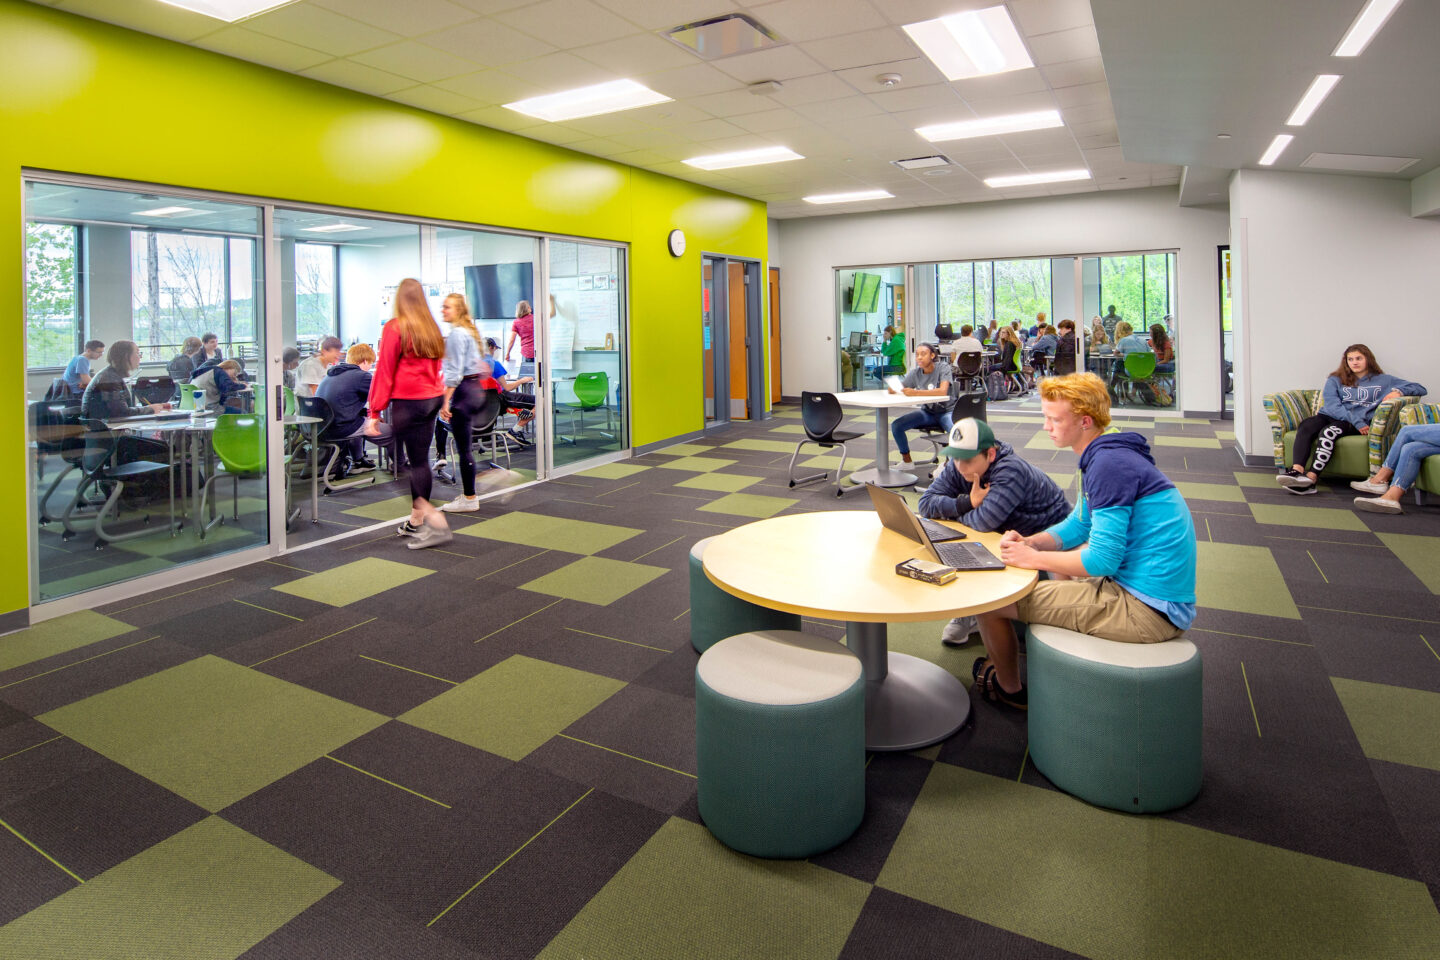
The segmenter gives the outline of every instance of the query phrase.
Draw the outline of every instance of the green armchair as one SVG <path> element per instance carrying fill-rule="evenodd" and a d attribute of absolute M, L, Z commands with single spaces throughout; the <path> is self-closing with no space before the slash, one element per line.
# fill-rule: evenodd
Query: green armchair
<path fill-rule="evenodd" d="M 1401 397 L 1380 404 L 1372 418 L 1368 435 L 1341 437 L 1336 446 L 1336 453 L 1326 475 L 1365 479 L 1377 471 L 1383 463 L 1391 443 L 1401 424 L 1400 410 L 1419 403 L 1419 397 Z M 1294 432 L 1302 420 L 1319 412 L 1322 391 L 1316 389 L 1300 389 L 1265 395 L 1263 401 L 1274 444 L 1274 457 L 1277 470 L 1282 471 L 1292 465 Z"/>
<path fill-rule="evenodd" d="M 1417 502 L 1423 502 L 1424 498 L 1421 494 L 1433 494 L 1440 495 L 1440 456 L 1429 456 L 1423 463 L 1414 487 Z M 1400 411 L 1399 418 L 1401 426 L 1416 424 L 1440 424 L 1440 404 L 1430 403 L 1416 403 L 1407 405 Z"/>

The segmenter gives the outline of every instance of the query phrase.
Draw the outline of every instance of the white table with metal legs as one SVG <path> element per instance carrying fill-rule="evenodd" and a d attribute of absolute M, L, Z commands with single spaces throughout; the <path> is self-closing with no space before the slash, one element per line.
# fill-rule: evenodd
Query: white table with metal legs
<path fill-rule="evenodd" d="M 926 404 L 947 402 L 945 397 L 924 397 L 893 394 L 884 389 L 839 393 L 835 395 L 842 405 L 870 408 L 875 410 L 876 433 L 874 466 L 852 473 L 848 478 L 855 484 L 872 483 L 882 487 L 903 487 L 913 485 L 917 479 L 916 475 L 891 468 L 889 461 L 889 446 L 890 432 L 888 415 L 891 408 L 917 408 Z"/>

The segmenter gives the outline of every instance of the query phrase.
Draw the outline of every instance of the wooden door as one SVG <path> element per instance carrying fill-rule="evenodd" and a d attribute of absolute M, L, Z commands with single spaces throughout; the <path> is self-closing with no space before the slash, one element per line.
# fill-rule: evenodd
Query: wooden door
<path fill-rule="evenodd" d="M 781 371 L 780 298 L 780 268 L 770 267 L 768 281 L 770 320 L 769 345 L 770 359 L 770 400 L 772 404 L 779 403 L 782 397 Z"/>

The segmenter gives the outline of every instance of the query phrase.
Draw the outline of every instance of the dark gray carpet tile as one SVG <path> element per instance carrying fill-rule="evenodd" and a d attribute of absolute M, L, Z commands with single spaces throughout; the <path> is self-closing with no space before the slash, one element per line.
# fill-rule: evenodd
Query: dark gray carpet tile
<path fill-rule="evenodd" d="M 0 792 L 0 808 L 19 802 L 32 795 L 48 790 L 58 784 L 73 780 L 90 769 L 109 761 L 97 753 L 59 734 L 51 728 L 34 719 L 5 728 L 0 734 Z"/>
<path fill-rule="evenodd" d="M 494 868 L 583 793 L 585 788 L 537 769 L 512 765 L 477 788 L 464 805 L 447 808 L 324 757 L 223 811 L 228 820 L 381 901 L 411 920 L 426 924 L 488 871 Z"/>
<path fill-rule="evenodd" d="M 115 763 L 105 760 L 88 766 L 70 778 L 0 808 L 0 818 L 84 880 L 90 880 L 106 870 L 203 819 L 208 814 L 203 809 Z"/>
<path fill-rule="evenodd" d="M 476 574 L 471 595 L 482 598 L 490 591 L 497 591 L 520 586 L 576 561 L 580 555 L 531 545 L 527 545 L 514 554 L 514 559 L 494 557 L 483 572 Z"/>
<path fill-rule="evenodd" d="M 190 647 L 141 631 L 92 645 L 18 669 L 0 685 L 0 700 L 31 715 L 37 715 L 83 699 L 196 658 L 201 654 Z"/>
<path fill-rule="evenodd" d="M 690 638 L 688 567 L 673 565 L 674 574 L 669 578 L 669 591 L 663 600 L 641 606 L 621 602 L 604 607 L 589 605 L 574 608 L 577 612 L 564 625 L 603 636 L 671 651 L 689 648 Z M 556 611 L 564 610 L 569 613 L 568 605 L 561 605 Z M 648 563 L 649 558 L 638 562 Z"/>
<path fill-rule="evenodd" d="M 690 645 L 687 631 L 685 645 L 662 658 L 653 666 L 635 678 L 633 683 L 682 697 L 694 699 L 695 683 L 695 671 L 699 656 Z M 679 622 L 687 625 L 688 617 L 682 617 Z"/>
<path fill-rule="evenodd" d="M 1013 779 L 1019 776 L 1028 741 L 1025 714 L 999 705 L 983 702 L 971 691 L 971 715 L 964 727 L 941 744 L 938 760 L 996 776 Z"/>
<path fill-rule="evenodd" d="M 1165 814 L 1166 818 L 1210 830 L 1398 876 L 1421 879 L 1408 842 L 1393 817 L 1365 757 L 1264 738 L 1207 734 L 1204 749 L 1204 783 L 1197 799 L 1182 809 Z"/>
<path fill-rule="evenodd" d="M 597 790 L 579 800 L 492 875 L 472 868 L 473 881 L 486 878 L 435 924 L 432 930 L 494 960 L 529 960 L 554 938 L 666 821 L 665 815 Z"/>
<path fill-rule="evenodd" d="M 348 960 L 471 960 L 482 956 L 391 910 L 384 902 L 366 895 L 353 885 L 342 885 L 242 955 L 238 960 L 328 960 L 342 957 Z"/>
<path fill-rule="evenodd" d="M 1306 620 L 1231 611 L 1201 606 L 1187 636 L 1198 644 L 1207 636 L 1213 634 L 1259 643 L 1310 644 L 1313 640 Z"/>
<path fill-rule="evenodd" d="M 940 957 L 982 960 L 1066 960 L 1076 955 L 1023 936 L 949 912 L 880 888 L 875 888 L 871 892 L 838 960 L 933 960 Z M 964 851 L 957 845 L 954 854 L 958 862 Z"/>
<path fill-rule="evenodd" d="M 391 721 L 331 752 L 331 756 L 447 803 L 457 810 L 471 810 L 485 794 L 487 784 L 501 777 L 512 765 L 512 761 L 398 721 Z"/>
<path fill-rule="evenodd" d="M 1352 583 L 1297 583 L 1290 588 L 1292 595 L 1308 625 L 1314 624 L 1315 630 L 1327 630 L 1339 625 L 1346 615 L 1365 614 L 1370 619 L 1391 624 L 1414 623 L 1422 629 L 1428 626 L 1440 633 L 1440 599 L 1411 579 L 1417 589 L 1410 591 L 1397 588 L 1406 584 L 1391 581 L 1396 588 L 1387 588 L 1381 580 L 1373 587 Z"/>
<path fill-rule="evenodd" d="M 403 642 L 358 644 L 356 654 L 321 667 L 312 667 L 300 654 L 257 668 L 315 691 L 390 717 L 397 716 L 451 689 L 460 680 L 453 683 L 412 666 L 411 646 Z"/>
<path fill-rule="evenodd" d="M 247 595 L 256 589 L 254 582 L 239 571 L 208 579 L 199 583 L 181 584 L 169 590 L 141 597 L 129 599 L 95 609 L 106 615 L 142 630 L 171 619 L 179 612 L 199 613 L 206 610 L 213 610 L 231 601 L 235 597 Z"/>
<path fill-rule="evenodd" d="M 68 875 L 9 831 L 0 830 L 0 892 L 0 923 L 6 923 L 77 887 L 77 881 Z"/>
<path fill-rule="evenodd" d="M 1249 515 L 1239 516 L 1226 512 L 1200 512 L 1192 506 L 1191 511 L 1197 534 L 1197 539 L 1223 543 L 1270 547 L 1274 545 L 1274 540 L 1267 537 L 1265 530 L 1289 530 L 1286 536 L 1291 537 L 1300 532 L 1299 528 L 1267 527 L 1256 524 Z M 1333 531 L 1323 531 L 1328 535 Z"/>
<path fill-rule="evenodd" d="M 590 623 L 584 615 L 589 606 L 567 600 L 484 642 L 497 650 L 524 655 L 628 682 L 649 670 L 661 658 L 671 655 L 668 651 L 598 635 L 596 631 L 570 625 Z"/>
<path fill-rule="evenodd" d="M 231 647 L 257 636 L 284 629 L 322 615 L 333 609 L 327 605 L 268 589 L 260 589 L 202 612 L 173 610 L 170 618 L 151 625 L 148 630 L 172 642 L 184 645 L 202 654 L 221 654 Z"/>
<path fill-rule="evenodd" d="M 27 723 L 31 719 L 26 713 L 0 701 L 0 744 L 3 744 L 4 731 L 11 726 Z M 5 756 L 9 751 L 0 746 L 0 756 Z"/>
<path fill-rule="evenodd" d="M 584 742 L 557 735 L 525 757 L 522 763 L 537 767 L 665 814 L 675 814 L 694 798 L 698 784 L 692 772 L 660 766 L 636 755 L 621 754 L 592 742 Z"/>
<path fill-rule="evenodd" d="M 346 605 L 348 609 L 361 616 L 374 616 L 389 622 L 406 631 L 423 631 L 432 624 L 453 614 L 456 606 L 472 602 L 477 596 L 476 582 L 472 577 L 439 572 Z M 383 551 L 373 555 L 405 564 L 413 553 L 431 553 L 435 551 L 409 551 L 402 548 L 400 555 L 390 556 Z"/>
<path fill-rule="evenodd" d="M 695 705 L 693 699 L 638 685 L 626 685 L 562 732 L 566 735 L 693 774 L 696 770 L 695 737 Z"/>
<path fill-rule="evenodd" d="M 933 766 L 932 762 L 906 753 L 871 753 L 866 768 L 866 796 L 864 817 L 857 831 L 841 845 L 829 851 L 811 857 L 810 862 L 869 883 L 875 882 Z"/>
<path fill-rule="evenodd" d="M 1355 623 L 1361 618 L 1350 617 L 1332 626 L 1314 629 L 1316 649 L 1326 670 L 1331 676 L 1423 690 L 1440 693 L 1440 660 L 1436 654 L 1440 647 L 1440 625 L 1412 624 L 1394 620 L 1371 618 L 1364 624 Z"/>
<path fill-rule="evenodd" d="M 1390 813 L 1408 844 L 1421 876 L 1427 883 L 1440 906 L 1440 772 L 1417 767 L 1380 761 L 1370 761 L 1371 769 L 1388 805 Z"/>
<path fill-rule="evenodd" d="M 216 654 L 235 663 L 275 674 L 289 657 L 302 656 L 307 663 L 327 662 L 325 657 L 337 656 L 360 636 L 381 636 L 396 629 L 393 623 L 371 616 L 363 616 L 349 608 L 330 608 L 302 621 L 283 621 L 284 625 L 276 629 L 240 640 Z"/>

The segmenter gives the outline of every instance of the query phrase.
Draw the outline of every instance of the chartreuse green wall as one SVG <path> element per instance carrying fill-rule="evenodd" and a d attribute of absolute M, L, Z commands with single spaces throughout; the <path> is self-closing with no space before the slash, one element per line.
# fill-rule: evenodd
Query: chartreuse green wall
<path fill-rule="evenodd" d="M 701 429 L 701 250 L 767 260 L 766 214 L 763 204 L 16 0 L 0 0 L 0 169 L 12 182 L 0 195 L 0 256 L 0 303 L 9 303 L 15 321 L 0 329 L 9 376 L 0 377 L 0 438 L 8 468 L 0 471 L 0 503 L 22 504 L 25 496 L 24 354 L 22 314 L 21 169 L 41 169 L 563 234 L 630 242 L 630 399 L 635 446 Z M 0 613 L 26 606 L 29 578 L 24 559 L 26 511 L 0 511 L 0 540 L 12 545 L 0 570 Z M 664 241 L 675 226 L 686 232 L 689 243 L 683 258 L 671 258 Z"/>

